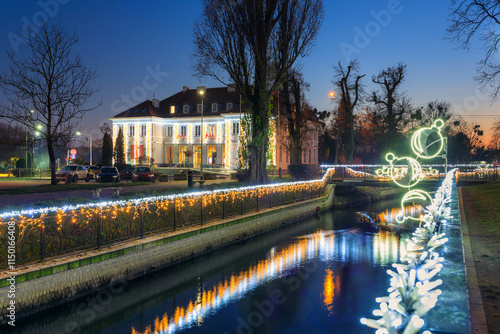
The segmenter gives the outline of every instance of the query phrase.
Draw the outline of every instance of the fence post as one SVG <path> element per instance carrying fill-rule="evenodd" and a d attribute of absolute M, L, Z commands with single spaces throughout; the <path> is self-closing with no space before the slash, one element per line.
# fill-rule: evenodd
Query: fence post
<path fill-rule="evenodd" d="M 241 211 L 241 215 L 243 215 L 243 196 L 240 195 L 241 203 L 241 209 L 240 207 Z"/>
<path fill-rule="evenodd" d="M 282 205 L 286 204 L 285 203 L 285 188 L 283 185 L 282 198 Z"/>
<path fill-rule="evenodd" d="M 203 225 L 203 195 L 201 195 L 200 198 L 200 203 L 201 201 L 200 205 L 201 209 L 200 207 L 200 213 L 201 225 Z"/>
<path fill-rule="evenodd" d="M 45 258 L 45 222 L 43 218 L 41 218 L 41 231 L 40 229 L 41 234 L 40 239 L 41 237 L 41 262 L 44 262 Z"/>
<path fill-rule="evenodd" d="M 142 239 L 144 235 L 144 210 L 145 210 L 142 202 L 141 205 L 141 221 L 140 238 Z"/>
<path fill-rule="evenodd" d="M 225 192 L 222 196 L 222 219 L 225 219 L 225 206 L 226 196 Z"/>
<path fill-rule="evenodd" d="M 257 210 L 255 211 L 259 211 L 259 188 L 257 188 L 256 204 Z"/>
<path fill-rule="evenodd" d="M 102 206 L 99 206 L 98 216 L 97 221 L 97 249 L 100 249 L 101 245 L 101 228 L 102 210 Z"/>
<path fill-rule="evenodd" d="M 269 192 L 270 196 L 270 208 L 272 208 L 273 193 L 273 191 L 275 189 L 271 189 L 272 191 Z"/>
<path fill-rule="evenodd" d="M 173 208 L 174 211 L 173 212 L 174 228 L 174 232 L 175 231 L 177 227 L 176 210 L 176 204 L 177 200 L 175 199 L 174 198 L 173 205 L 174 203 Z"/>

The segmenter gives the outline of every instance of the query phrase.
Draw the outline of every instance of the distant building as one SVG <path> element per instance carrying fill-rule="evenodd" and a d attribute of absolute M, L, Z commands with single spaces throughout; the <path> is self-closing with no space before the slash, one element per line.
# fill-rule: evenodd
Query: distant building
<path fill-rule="evenodd" d="M 183 86 L 183 90 L 161 101 L 156 99 L 145 101 L 110 118 L 113 126 L 113 140 L 115 144 L 119 128 L 123 130 L 126 156 L 126 163 L 134 165 L 153 162 L 157 166 L 183 166 L 187 165 L 199 167 L 203 160 L 203 166 L 209 165 L 219 167 L 235 169 L 238 165 L 238 151 L 240 146 L 241 122 L 242 114 L 249 107 L 241 101 L 239 93 L 232 87 L 207 88 L 203 97 L 203 107 L 201 95 L 197 94 L 197 89 L 191 89 Z M 273 152 L 270 164 L 276 166 L 280 164 L 278 160 L 281 155 L 281 169 L 287 169 L 286 157 L 290 155 L 283 145 L 277 145 L 276 138 L 277 131 L 273 131 L 270 150 Z M 317 156 L 318 138 L 317 134 L 311 134 L 311 138 L 304 150 L 303 157 L 303 163 L 317 163 Z M 203 158 L 200 152 L 203 137 Z M 201 128 L 203 108 L 203 131 Z M 280 132 L 285 136 L 283 128 Z M 282 154 L 277 150 L 279 146 Z"/>

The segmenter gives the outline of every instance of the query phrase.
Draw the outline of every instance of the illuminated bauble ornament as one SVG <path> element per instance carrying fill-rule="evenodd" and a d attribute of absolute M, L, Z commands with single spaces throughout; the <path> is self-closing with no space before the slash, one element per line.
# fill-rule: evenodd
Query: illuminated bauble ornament
<path fill-rule="evenodd" d="M 432 203 L 432 197 L 426 192 L 422 190 L 412 190 L 405 194 L 401 202 L 401 212 L 397 215 L 396 219 L 399 223 L 403 223 L 407 219 L 419 221 L 421 220 L 421 217 L 416 217 L 406 216 L 405 211 L 405 207 L 410 204 L 418 204 L 422 206 L 425 206 Z"/>
<path fill-rule="evenodd" d="M 397 158 L 394 154 L 390 153 L 386 155 L 386 160 L 391 164 L 387 171 L 388 176 L 398 185 L 405 188 L 409 188 L 414 186 L 423 179 L 424 175 L 421 166 L 415 158 L 407 157 Z M 395 167 L 395 165 L 405 165 L 408 166 L 403 168 L 399 167 Z M 406 169 L 406 173 L 403 173 L 404 169 Z"/>
<path fill-rule="evenodd" d="M 437 119 L 431 127 L 427 127 L 419 129 L 412 137 L 411 144 L 412 149 L 416 155 L 420 158 L 425 159 L 430 159 L 434 158 L 440 154 L 444 147 L 445 139 L 440 132 L 444 125 L 444 121 Z"/>

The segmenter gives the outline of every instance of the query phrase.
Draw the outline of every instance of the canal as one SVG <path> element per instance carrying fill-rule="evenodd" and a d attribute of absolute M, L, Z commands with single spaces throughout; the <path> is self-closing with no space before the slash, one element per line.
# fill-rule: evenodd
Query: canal
<path fill-rule="evenodd" d="M 371 317 L 371 312 L 377 305 L 375 298 L 386 294 L 389 280 L 386 270 L 399 259 L 404 241 L 414 228 L 395 227 L 393 223 L 400 201 L 387 201 L 363 208 L 330 211 L 224 248 L 215 250 L 186 262 L 165 269 L 153 271 L 149 275 L 130 281 L 118 279 L 96 293 L 16 322 L 16 332 L 27 333 L 245 333 L 373 333 L 374 331 L 360 324 L 360 317 Z"/>

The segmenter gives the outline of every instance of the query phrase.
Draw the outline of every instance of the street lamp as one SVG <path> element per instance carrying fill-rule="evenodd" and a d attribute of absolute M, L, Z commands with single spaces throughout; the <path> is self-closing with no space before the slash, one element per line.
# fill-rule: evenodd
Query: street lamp
<path fill-rule="evenodd" d="M 90 159 L 89 164 L 92 165 L 92 135 L 90 134 L 86 134 L 82 133 L 79 131 L 76 132 L 76 133 L 78 136 L 83 135 L 89 136 L 90 146 Z"/>
<path fill-rule="evenodd" d="M 203 109 L 204 96 L 206 91 L 206 87 L 204 86 L 198 86 L 197 89 L 197 93 L 202 96 L 201 97 L 201 127 L 200 131 L 201 143 L 201 157 L 200 172 L 201 178 L 199 179 L 203 180 L 203 143 L 204 139 L 203 134 L 204 134 L 203 127 L 203 120 L 204 122 L 203 115 L 204 112 Z"/>

